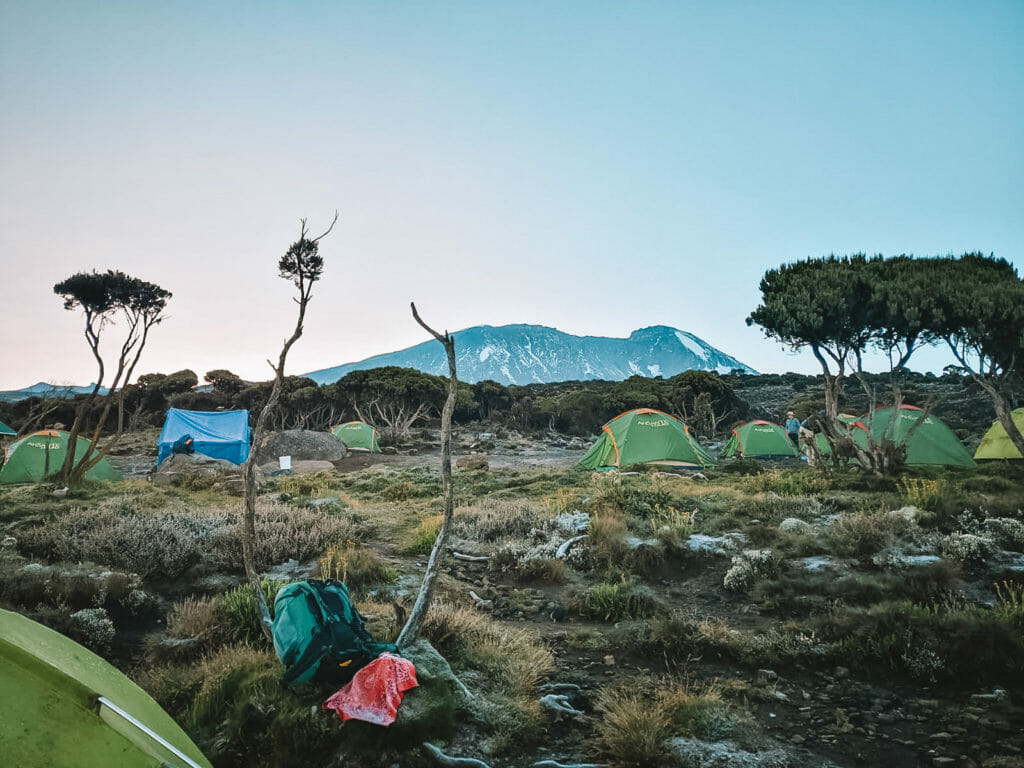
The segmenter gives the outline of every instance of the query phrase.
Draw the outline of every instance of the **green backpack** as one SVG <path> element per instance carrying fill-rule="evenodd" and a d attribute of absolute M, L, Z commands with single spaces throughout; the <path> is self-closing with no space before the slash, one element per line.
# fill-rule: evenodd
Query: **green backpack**
<path fill-rule="evenodd" d="M 386 651 L 395 651 L 395 644 L 377 642 L 365 629 L 364 620 L 351 602 L 346 584 L 338 581 L 310 580 L 288 584 L 280 588 L 274 602 L 275 616 L 272 627 L 273 641 L 277 657 L 287 667 L 282 682 L 319 682 L 338 684 L 349 681 L 356 671 Z"/>

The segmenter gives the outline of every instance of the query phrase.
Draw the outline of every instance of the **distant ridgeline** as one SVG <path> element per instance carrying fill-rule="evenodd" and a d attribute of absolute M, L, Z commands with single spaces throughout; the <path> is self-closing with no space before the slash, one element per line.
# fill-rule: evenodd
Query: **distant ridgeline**
<path fill-rule="evenodd" d="M 33 397 L 50 398 L 71 398 L 81 394 L 88 394 L 92 392 L 93 385 L 83 386 L 59 385 L 40 382 L 34 385 L 18 390 L 8 391 L 0 391 L 0 402 L 16 402 Z M 98 393 L 106 394 L 108 389 L 101 387 Z"/>
<path fill-rule="evenodd" d="M 756 375 L 754 369 L 708 344 L 693 334 L 665 326 L 655 326 L 634 331 L 628 338 L 577 336 L 540 325 L 518 324 L 497 327 L 477 326 L 454 332 L 459 380 L 469 383 L 492 380 L 508 386 L 567 381 L 620 381 L 633 376 L 668 378 L 687 370 L 713 371 L 724 374 L 737 370 Z M 443 348 L 433 340 L 406 349 L 304 374 L 319 384 L 333 383 L 352 371 L 392 366 L 411 368 L 434 375 L 447 376 L 447 363 Z"/>

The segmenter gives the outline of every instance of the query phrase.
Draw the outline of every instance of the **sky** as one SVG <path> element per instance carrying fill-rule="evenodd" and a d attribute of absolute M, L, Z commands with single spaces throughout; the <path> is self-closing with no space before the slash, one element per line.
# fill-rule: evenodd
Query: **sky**
<path fill-rule="evenodd" d="M 118 269 L 172 291 L 165 321 L 153 330 L 136 373 L 229 369 L 246 379 L 265 380 L 295 322 L 294 287 L 277 275 L 277 261 L 299 234 L 301 218 L 317 233 L 339 212 L 337 227 L 320 245 L 326 268 L 311 300 L 303 335 L 288 355 L 289 375 L 330 367 L 429 340 L 409 313 L 410 300 L 436 329 L 532 322 L 583 335 L 627 336 L 633 329 L 664 324 L 691 332 L 762 372 L 818 372 L 811 355 L 790 353 L 744 320 L 760 301 L 759 280 L 767 269 L 800 259 L 850 253 L 931 256 L 982 250 L 1024 268 L 1024 1 L 961 2 L 529 2 L 258 2 L 0 0 L 0 391 L 42 382 L 87 384 L 97 377 L 79 313 L 65 311 L 52 286 L 78 271 Z M 938 351 L 914 358 L 911 368 L 939 370 L 952 359 Z"/>

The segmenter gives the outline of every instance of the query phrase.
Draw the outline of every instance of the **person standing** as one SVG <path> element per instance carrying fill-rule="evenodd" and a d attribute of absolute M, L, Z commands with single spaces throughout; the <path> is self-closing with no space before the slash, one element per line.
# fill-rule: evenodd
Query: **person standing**
<path fill-rule="evenodd" d="M 785 423 L 785 428 L 791 441 L 795 447 L 799 445 L 799 439 L 800 423 L 793 411 L 787 411 L 787 419 Z"/>

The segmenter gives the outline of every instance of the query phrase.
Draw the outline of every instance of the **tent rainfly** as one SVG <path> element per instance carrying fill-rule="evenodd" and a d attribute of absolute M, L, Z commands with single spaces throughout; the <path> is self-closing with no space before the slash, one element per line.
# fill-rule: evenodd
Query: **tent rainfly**
<path fill-rule="evenodd" d="M 6 451 L 6 459 L 0 472 L 0 484 L 28 483 L 39 482 L 59 471 L 66 457 L 70 436 L 67 432 L 52 430 L 43 430 L 28 435 L 10 444 Z M 86 473 L 85 480 L 111 482 L 123 479 L 120 473 L 104 458 Z M 78 438 L 75 451 L 75 462 L 79 461 L 88 453 L 90 441 L 84 438 Z"/>
<path fill-rule="evenodd" d="M 373 453 L 381 453 L 376 429 L 362 421 L 351 421 L 333 427 L 331 431 L 349 450 L 366 451 Z"/>
<path fill-rule="evenodd" d="M 0 710 L 0 742 L 3 746 L 3 765 L 18 766 L 76 766 L 80 768 L 110 768 L 117 766 L 210 768 L 209 762 L 177 723 L 146 693 L 112 665 L 74 641 L 19 614 L 0 609 Z"/>
<path fill-rule="evenodd" d="M 0 436 L 16 436 L 17 434 L 14 430 L 0 420 Z"/>
<path fill-rule="evenodd" d="M 982 438 L 980 443 L 974 455 L 974 460 L 1022 459 L 1020 450 L 1015 446 L 1001 422 L 996 420 Z M 1019 408 L 1012 411 L 1011 416 L 1014 423 L 1020 431 L 1024 434 L 1024 408 Z"/>
<path fill-rule="evenodd" d="M 608 469 L 643 463 L 661 463 L 694 467 L 714 466 L 714 460 L 689 432 L 688 427 L 676 418 L 662 411 L 647 408 L 628 411 L 615 417 L 603 426 L 601 436 L 579 462 L 580 466 L 590 469 Z"/>
<path fill-rule="evenodd" d="M 733 430 L 731 438 L 719 458 L 726 458 L 738 455 L 745 458 L 760 457 L 784 457 L 795 458 L 799 455 L 797 449 L 782 426 L 766 420 L 754 420 L 740 425 Z"/>
<path fill-rule="evenodd" d="M 159 440 L 158 465 L 172 454 L 173 444 L 181 437 L 191 434 L 195 452 L 214 458 L 227 460 L 236 464 L 242 464 L 247 460 L 250 448 L 249 412 L 245 410 L 217 411 L 213 412 L 191 411 L 172 408 L 168 410 Z"/>

